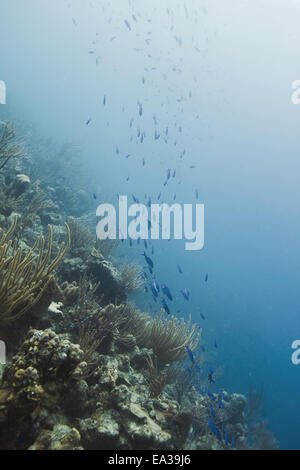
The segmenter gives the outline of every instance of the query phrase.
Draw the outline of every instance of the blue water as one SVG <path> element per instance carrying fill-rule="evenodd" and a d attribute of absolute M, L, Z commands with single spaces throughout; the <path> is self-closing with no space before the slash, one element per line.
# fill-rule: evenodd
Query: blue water
<path fill-rule="evenodd" d="M 221 371 L 218 386 L 230 391 L 247 394 L 251 385 L 264 385 L 264 416 L 283 449 L 300 449 L 299 425 L 300 420 L 299 401 L 300 367 L 291 363 L 291 342 L 300 338 L 300 260 L 299 135 L 300 107 L 291 103 L 291 83 L 299 77 L 298 57 L 300 2 L 289 0 L 228 0 L 221 5 L 217 0 L 149 1 L 12 0 L 5 2 L 0 2 L 0 36 L 1 52 L 0 77 L 7 85 L 7 105 L 1 105 L 0 110 L 44 136 L 58 142 L 73 141 L 82 148 L 82 174 L 84 189 L 96 193 L 95 209 L 102 200 L 115 204 L 118 194 L 137 197 L 146 203 L 145 194 L 155 202 L 160 191 L 164 202 L 171 204 L 176 192 L 176 203 L 205 204 L 205 245 L 201 251 L 185 251 L 183 241 L 154 241 L 154 258 L 156 279 L 167 284 L 175 298 L 170 304 L 172 313 L 191 317 L 203 327 L 203 340 L 214 368 Z M 146 264 L 140 255 L 144 248 L 135 244 L 131 250 L 126 242 L 120 248 L 120 256 Z M 157 309 L 150 294 L 139 295 L 135 301 L 140 307 Z M 164 186 L 168 168 L 176 169 L 176 175 Z M 192 292 L 188 303 L 179 292 L 186 287 Z M 137 142 L 138 129 L 146 133 L 143 143 Z M 155 128 L 160 135 L 159 140 L 154 138 Z M 138 103 L 142 105 L 143 113 L 140 117 Z M 178 273 L 177 264 L 182 267 L 183 274 Z M 200 200 L 194 197 L 197 188 Z"/>

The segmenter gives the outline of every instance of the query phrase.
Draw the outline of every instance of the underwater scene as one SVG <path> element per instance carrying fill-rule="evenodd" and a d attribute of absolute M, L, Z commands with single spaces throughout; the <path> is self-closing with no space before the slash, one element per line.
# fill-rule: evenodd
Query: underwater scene
<path fill-rule="evenodd" d="M 298 59 L 300 0 L 0 0 L 0 450 L 72 450 L 133 451 L 270 450 L 300 450 L 300 184 L 300 72 Z"/>

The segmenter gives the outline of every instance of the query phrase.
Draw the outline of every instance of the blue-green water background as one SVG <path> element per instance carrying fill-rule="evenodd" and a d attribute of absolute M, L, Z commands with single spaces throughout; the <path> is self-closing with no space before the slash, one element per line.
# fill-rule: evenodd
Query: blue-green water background
<path fill-rule="evenodd" d="M 299 401 L 300 368 L 291 363 L 291 342 L 300 338 L 299 262 L 300 258 L 299 139 L 300 107 L 291 103 L 291 82 L 299 77 L 300 2 L 289 0 L 201 1 L 115 0 L 111 1 L 65 0 L 0 0 L 0 77 L 7 85 L 7 111 L 45 136 L 57 141 L 71 140 L 82 147 L 82 173 L 90 175 L 90 187 L 83 188 L 97 195 L 98 201 L 115 202 L 117 193 L 137 197 L 143 202 L 145 193 L 155 201 L 161 190 L 163 201 L 172 203 L 174 192 L 178 203 L 195 203 L 195 189 L 199 191 L 199 202 L 205 203 L 205 247 L 200 252 L 185 252 L 183 242 L 156 241 L 154 257 L 156 278 L 169 286 L 174 296 L 171 311 L 189 313 L 203 328 L 203 338 L 214 368 L 222 370 L 218 385 L 231 392 L 248 393 L 250 385 L 264 384 L 264 413 L 282 448 L 300 448 L 299 424 L 300 420 Z M 139 248 L 130 249 L 126 246 L 121 253 L 143 263 Z M 163 187 L 168 168 L 176 169 L 176 177 Z M 185 286 L 192 292 L 188 304 L 179 293 Z M 138 128 L 147 133 L 143 143 L 135 143 Z M 146 309 L 151 297 L 146 295 L 137 301 Z M 161 138 L 155 141 L 154 113 Z M 138 101 L 143 105 L 143 115 L 139 116 Z M 167 144 L 162 137 L 167 126 L 168 130 Z M 181 276 L 176 266 L 179 262 L 184 272 Z M 216 337 L 218 349 L 213 346 Z M 208 272 L 208 282 L 203 281 Z"/>

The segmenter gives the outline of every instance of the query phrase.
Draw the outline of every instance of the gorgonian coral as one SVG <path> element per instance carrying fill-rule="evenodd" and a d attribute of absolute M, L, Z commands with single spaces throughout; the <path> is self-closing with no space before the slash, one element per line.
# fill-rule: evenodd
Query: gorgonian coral
<path fill-rule="evenodd" d="M 8 231 L 4 233 L 0 241 L 0 321 L 1 323 L 14 321 L 18 319 L 38 302 L 53 279 L 52 272 L 63 257 L 70 244 L 70 230 L 66 223 L 68 234 L 68 244 L 62 244 L 56 257 L 51 262 L 51 256 L 53 237 L 52 227 L 49 225 L 48 245 L 45 249 L 45 241 L 44 237 L 39 237 L 32 248 L 28 252 L 24 254 L 22 250 L 18 245 L 16 240 L 13 242 L 10 238 L 16 227 L 17 223 L 17 217 L 15 217 L 13 222 Z M 34 253 L 38 247 L 38 254 Z"/>

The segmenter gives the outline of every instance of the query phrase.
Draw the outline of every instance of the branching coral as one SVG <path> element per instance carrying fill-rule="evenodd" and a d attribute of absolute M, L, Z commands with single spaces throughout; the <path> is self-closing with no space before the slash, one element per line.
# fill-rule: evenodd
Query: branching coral
<path fill-rule="evenodd" d="M 78 287 L 78 291 L 77 302 L 75 309 L 76 321 L 80 326 L 90 320 L 99 310 L 99 304 L 103 298 L 97 299 L 96 300 L 95 293 L 99 287 L 100 281 L 93 286 L 86 274 L 84 274 L 80 279 Z"/>
<path fill-rule="evenodd" d="M 95 244 L 95 238 L 87 227 L 84 225 L 77 219 L 73 217 L 68 217 L 67 221 L 70 228 L 71 236 L 71 240 L 70 251 L 72 256 L 79 256 L 84 260 L 88 257 L 92 250 Z"/>
<path fill-rule="evenodd" d="M 137 264 L 130 264 L 128 265 L 124 265 L 121 269 L 120 276 L 121 274 L 121 284 L 124 291 L 126 297 L 131 294 L 134 294 L 140 291 L 144 285 L 144 281 L 141 277 L 141 271 Z"/>
<path fill-rule="evenodd" d="M 119 335 L 119 331 L 121 326 L 126 320 L 125 316 L 123 315 L 124 309 L 124 305 L 120 305 L 116 306 L 111 303 L 104 308 L 100 312 L 98 318 L 99 328 L 103 337 L 115 337 Z"/>
<path fill-rule="evenodd" d="M 66 224 L 68 235 L 68 244 L 62 244 L 56 257 L 51 262 L 51 256 L 53 237 L 52 227 L 49 225 L 49 230 L 48 245 L 44 254 L 45 242 L 44 237 L 38 238 L 32 248 L 25 255 L 20 247 L 18 248 L 16 240 L 13 243 L 10 238 L 16 227 L 17 221 L 17 217 L 15 217 L 10 229 L 3 235 L 0 241 L 0 322 L 11 322 L 17 320 L 40 300 L 49 284 L 53 281 L 52 272 L 65 254 L 70 244 L 70 233 L 68 225 Z M 38 246 L 38 255 L 33 253 Z"/>
<path fill-rule="evenodd" d="M 191 325 L 191 318 L 186 324 L 183 318 L 179 319 L 173 316 L 167 316 L 166 318 L 164 313 L 162 313 L 152 321 L 151 334 L 151 347 L 154 353 L 157 357 L 160 363 L 170 363 L 181 359 L 185 357 L 187 353 L 186 346 L 188 346 L 192 351 L 195 350 L 199 342 L 202 330 L 195 324 Z"/>
<path fill-rule="evenodd" d="M 137 317 L 134 315 L 136 311 L 130 304 L 123 304 L 117 305 L 109 304 L 101 310 L 98 316 L 98 320 L 99 324 L 98 329 L 103 338 L 105 338 L 108 343 L 114 340 L 119 350 L 132 350 L 135 346 L 137 342 L 137 338 L 139 338 L 138 331 L 133 328 L 132 329 L 133 319 Z"/>
<path fill-rule="evenodd" d="M 106 259 L 108 259 L 111 255 L 113 251 L 118 245 L 118 240 L 108 239 L 102 240 L 97 238 L 96 240 L 95 247 L 98 252 Z"/>
<path fill-rule="evenodd" d="M 165 317 L 164 313 L 153 319 L 148 315 L 137 310 L 129 303 L 116 306 L 112 304 L 107 306 L 100 312 L 99 319 L 99 325 L 101 330 L 109 332 L 117 332 L 117 335 L 132 334 L 136 339 L 136 343 L 141 347 L 152 349 L 160 365 L 170 363 L 181 359 L 185 357 L 187 353 L 186 345 L 193 351 L 197 348 L 201 334 L 201 330 L 196 324 L 192 324 L 191 321 L 185 322 L 183 318 L 179 319 L 172 316 Z"/>
<path fill-rule="evenodd" d="M 136 339 L 138 346 L 147 348 L 151 348 L 151 319 L 149 315 L 140 311 L 136 309 L 130 304 L 127 304 L 124 306 L 125 310 L 126 322 L 124 326 L 127 332 L 131 333 Z"/>
<path fill-rule="evenodd" d="M 38 187 L 38 182 L 34 185 L 34 189 L 36 192 L 28 203 L 29 204 L 24 204 L 25 200 L 19 197 L 17 205 L 18 209 L 22 214 L 24 211 L 24 205 L 26 208 L 26 214 L 22 215 L 21 219 L 16 229 L 16 236 L 19 241 L 21 239 L 26 229 L 30 227 L 40 211 L 46 208 L 50 208 L 52 205 L 51 201 L 47 199 L 42 191 Z M 22 202 L 22 204 L 19 203 Z"/>
<path fill-rule="evenodd" d="M 4 167 L 11 159 L 15 159 L 19 158 L 23 156 L 23 151 L 22 147 L 20 143 L 16 141 L 16 131 L 11 122 L 0 122 L 1 133 L 0 140 L 0 170 L 4 168 Z"/>
<path fill-rule="evenodd" d="M 84 377 L 86 378 L 91 375 L 94 369 L 96 364 L 94 359 L 94 355 L 97 350 L 101 344 L 102 338 L 99 338 L 98 330 L 87 327 L 81 327 L 79 334 L 79 340 L 78 342 L 83 353 L 83 361 L 87 364 Z"/>
<path fill-rule="evenodd" d="M 148 367 L 149 376 L 147 379 L 147 381 L 150 392 L 151 397 L 158 397 L 162 392 L 166 384 L 166 379 L 167 375 L 165 370 L 163 370 L 159 372 L 157 362 L 157 358 L 152 359 L 150 355 L 147 355 L 146 359 Z"/>

